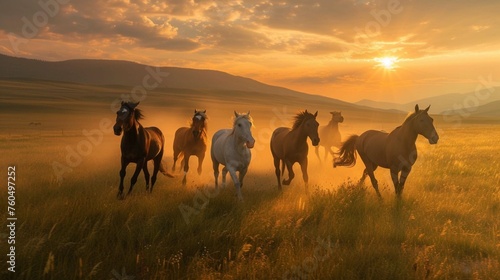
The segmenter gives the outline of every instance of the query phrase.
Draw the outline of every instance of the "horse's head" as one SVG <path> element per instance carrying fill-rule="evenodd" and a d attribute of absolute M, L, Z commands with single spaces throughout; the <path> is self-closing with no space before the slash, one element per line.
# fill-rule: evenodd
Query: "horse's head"
<path fill-rule="evenodd" d="M 193 131 L 193 135 L 196 140 L 200 138 L 206 128 L 206 122 L 205 122 L 207 118 L 206 114 L 206 110 L 201 111 L 195 110 L 194 115 L 192 119 L 192 124 L 191 126 Z"/>
<path fill-rule="evenodd" d="M 304 133 L 311 139 L 313 146 L 317 146 L 319 144 L 320 140 L 318 133 L 319 124 L 316 120 L 318 113 L 312 114 L 306 110 L 296 115 L 292 130 L 299 129 Z"/>
<path fill-rule="evenodd" d="M 344 117 L 342 116 L 341 112 L 334 111 L 329 113 L 332 114 L 332 118 L 331 121 L 339 123 L 342 123 L 344 121 Z"/>
<path fill-rule="evenodd" d="M 430 108 L 430 106 L 423 110 L 420 110 L 418 104 L 415 107 L 415 117 L 413 121 L 414 127 L 417 133 L 423 136 L 428 140 L 430 144 L 435 144 L 439 141 L 439 136 L 433 124 L 433 119 L 429 116 L 428 112 Z"/>
<path fill-rule="evenodd" d="M 116 112 L 117 116 L 115 125 L 113 126 L 114 134 L 118 136 L 120 136 L 122 132 L 123 131 L 127 131 L 131 129 L 134 123 L 134 119 L 136 119 L 142 115 L 140 113 L 136 115 L 136 109 L 135 109 L 139 103 L 123 102 L 122 100 L 120 109 Z"/>
<path fill-rule="evenodd" d="M 234 114 L 235 114 L 235 118 L 233 128 L 233 130 L 236 136 L 240 139 L 245 142 L 247 148 L 253 148 L 255 143 L 255 140 L 252 135 L 251 130 L 251 129 L 253 125 L 253 120 L 249 112 L 246 114 L 240 114 L 235 111 Z"/>
<path fill-rule="evenodd" d="M 313 146 L 317 146 L 319 144 L 320 140 L 318 133 L 318 130 L 319 124 L 316 120 L 317 114 L 318 116 L 318 111 L 315 111 L 317 112 L 313 115 L 308 113 L 314 117 L 309 118 L 304 121 L 304 125 L 308 136 L 311 140 Z M 307 113 L 307 109 L 305 112 Z"/>

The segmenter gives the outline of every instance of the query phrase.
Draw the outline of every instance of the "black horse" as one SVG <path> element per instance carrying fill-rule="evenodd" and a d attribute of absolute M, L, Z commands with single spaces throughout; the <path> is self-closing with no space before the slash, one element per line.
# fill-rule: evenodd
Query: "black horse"
<path fill-rule="evenodd" d="M 164 137 L 161 131 L 155 127 L 150 127 L 144 128 L 138 121 L 144 117 L 141 111 L 135 107 L 140 103 L 122 102 L 120 108 L 117 112 L 116 122 L 113 128 L 115 135 L 120 136 L 123 130 L 123 136 L 121 142 L 121 159 L 120 182 L 118 194 L 118 198 L 124 198 L 123 191 L 124 186 L 123 181 L 126 174 L 126 168 L 130 162 L 136 163 L 136 169 L 131 179 L 131 183 L 128 194 L 130 194 L 142 168 L 146 182 L 146 190 L 152 192 L 157 176 L 158 171 L 161 171 L 165 176 L 174 177 L 167 173 L 161 162 L 164 150 Z M 151 188 L 149 188 L 149 183 L 150 175 L 147 166 L 148 160 L 153 160 L 154 164 L 153 174 L 151 178 Z"/>

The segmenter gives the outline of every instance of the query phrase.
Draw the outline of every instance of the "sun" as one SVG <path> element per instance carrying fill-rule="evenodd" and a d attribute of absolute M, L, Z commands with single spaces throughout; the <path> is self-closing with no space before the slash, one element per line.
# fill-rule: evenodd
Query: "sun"
<path fill-rule="evenodd" d="M 398 68 L 397 63 L 400 60 L 396 57 L 382 57 L 378 58 L 373 59 L 378 62 L 377 66 L 380 67 L 381 67 L 387 70 L 393 70 L 396 68 Z"/>

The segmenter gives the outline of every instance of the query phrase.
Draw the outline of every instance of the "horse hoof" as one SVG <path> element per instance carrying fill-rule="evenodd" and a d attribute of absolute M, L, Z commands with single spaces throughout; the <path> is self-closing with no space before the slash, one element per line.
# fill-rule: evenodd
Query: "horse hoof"
<path fill-rule="evenodd" d="M 285 185 L 290 185 L 290 182 L 292 181 L 283 180 L 282 184 Z"/>

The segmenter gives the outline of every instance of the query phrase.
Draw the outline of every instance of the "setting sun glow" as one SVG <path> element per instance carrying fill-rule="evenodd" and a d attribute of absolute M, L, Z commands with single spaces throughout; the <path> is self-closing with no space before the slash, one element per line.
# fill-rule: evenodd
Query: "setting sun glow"
<path fill-rule="evenodd" d="M 394 57 L 382 57 L 380 58 L 375 58 L 375 61 L 378 62 L 377 66 L 380 67 L 381 67 L 387 70 L 392 70 L 398 67 L 396 63 L 400 60 L 398 58 Z"/>

